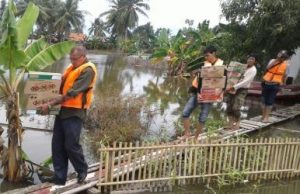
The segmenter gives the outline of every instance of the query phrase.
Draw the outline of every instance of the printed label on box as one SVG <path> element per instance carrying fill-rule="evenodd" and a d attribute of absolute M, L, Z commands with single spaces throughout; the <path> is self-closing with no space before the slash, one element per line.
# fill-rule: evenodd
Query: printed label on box
<path fill-rule="evenodd" d="M 218 77 L 222 77 L 224 76 L 225 66 L 203 66 L 201 69 L 201 76 L 202 78 L 206 77 L 207 78 Z"/>
<path fill-rule="evenodd" d="M 213 88 L 211 89 L 218 88 L 223 88 L 225 87 L 226 77 L 224 76 L 220 78 L 202 78 L 202 88 Z"/>
<path fill-rule="evenodd" d="M 223 90 L 221 88 L 209 89 L 204 88 L 202 89 L 201 90 L 201 97 L 202 98 L 198 99 L 198 102 L 202 103 L 221 102 L 223 99 Z"/>

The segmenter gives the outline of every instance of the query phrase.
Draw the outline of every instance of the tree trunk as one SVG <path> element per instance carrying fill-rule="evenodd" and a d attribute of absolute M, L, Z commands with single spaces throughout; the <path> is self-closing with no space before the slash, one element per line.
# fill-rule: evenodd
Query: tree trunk
<path fill-rule="evenodd" d="M 22 158 L 22 151 L 21 147 L 22 143 L 22 135 L 23 131 L 21 121 L 19 115 L 19 93 L 17 92 L 13 92 L 13 94 L 7 98 L 6 106 L 7 114 L 6 114 L 8 122 L 7 135 L 8 133 L 8 145 L 7 152 L 3 161 L 3 171 L 5 179 L 9 181 L 10 182 L 19 182 L 24 176 L 26 167 Z"/>

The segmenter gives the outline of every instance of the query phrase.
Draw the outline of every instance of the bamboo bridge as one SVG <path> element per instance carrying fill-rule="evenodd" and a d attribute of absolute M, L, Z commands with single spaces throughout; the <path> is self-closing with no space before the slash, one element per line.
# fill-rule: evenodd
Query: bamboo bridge
<path fill-rule="evenodd" d="M 230 178 L 236 181 L 244 181 L 292 178 L 300 175 L 300 139 L 292 138 L 262 138 L 252 139 L 244 138 L 243 135 L 255 131 L 292 119 L 300 115 L 300 104 L 275 111 L 271 113 L 270 123 L 262 123 L 259 116 L 241 121 L 240 129 L 228 132 L 222 129 L 218 129 L 215 134 L 204 133 L 199 136 L 198 142 L 186 140 L 185 142 L 175 141 L 164 144 L 156 143 L 131 143 L 115 142 L 112 147 L 102 147 L 99 149 L 100 155 L 99 163 L 90 166 L 86 183 L 82 184 L 77 184 L 75 179 L 69 180 L 65 186 L 58 186 L 51 184 L 47 184 L 36 185 L 23 189 L 7 192 L 7 194 L 18 193 L 60 193 L 69 194 L 84 191 L 88 193 L 105 193 L 114 191 L 116 192 L 127 193 L 131 190 L 151 190 L 151 188 L 169 188 L 176 184 L 210 183 Z"/>

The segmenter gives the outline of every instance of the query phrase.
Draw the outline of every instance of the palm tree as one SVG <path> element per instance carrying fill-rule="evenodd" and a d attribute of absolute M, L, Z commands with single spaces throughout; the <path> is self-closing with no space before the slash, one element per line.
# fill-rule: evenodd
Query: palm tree
<path fill-rule="evenodd" d="M 148 4 L 143 2 L 145 1 L 143 0 L 109 0 L 112 5 L 110 10 L 100 14 L 100 17 L 105 16 L 107 16 L 107 25 L 112 28 L 111 31 L 112 31 L 112 35 L 114 35 L 121 38 L 127 39 L 129 32 L 138 25 L 138 22 L 139 18 L 138 14 L 141 14 L 147 17 L 149 17 L 148 16 L 145 11 L 149 10 L 150 8 Z"/>
<path fill-rule="evenodd" d="M 55 23 L 55 26 L 58 30 L 58 36 L 60 40 L 69 35 L 72 29 L 73 30 L 77 32 L 82 32 L 84 21 L 84 11 L 78 9 L 78 6 L 79 0 L 66 0 L 66 2 L 63 2 L 62 7 L 58 10 L 57 15 L 57 19 Z"/>
<path fill-rule="evenodd" d="M 89 35 L 92 35 L 98 38 L 105 38 L 106 36 L 107 29 L 105 24 L 100 18 L 96 18 L 92 24 L 92 26 L 88 29 L 89 33 Z"/>
<path fill-rule="evenodd" d="M 2 164 L 4 177 L 9 181 L 16 182 L 22 180 L 26 171 L 25 163 L 22 157 L 22 137 L 23 131 L 22 124 L 20 120 L 19 105 L 19 83 L 23 78 L 26 71 L 38 70 L 42 69 L 58 60 L 71 50 L 74 45 L 74 42 L 63 42 L 53 45 L 49 45 L 44 39 L 40 39 L 27 46 L 27 41 L 39 14 L 39 8 L 32 3 L 29 3 L 23 15 L 20 19 L 16 20 L 15 13 L 15 6 L 12 0 L 9 0 L 7 8 L 5 9 L 1 24 L 2 40 L 0 44 L 0 90 L 4 96 L 3 96 L 6 106 L 8 125 L 7 129 L 8 139 L 8 146 L 4 153 L 2 153 Z M 4 75 L 7 71 L 8 76 Z M 1 147 L 0 151 L 3 152 Z"/>

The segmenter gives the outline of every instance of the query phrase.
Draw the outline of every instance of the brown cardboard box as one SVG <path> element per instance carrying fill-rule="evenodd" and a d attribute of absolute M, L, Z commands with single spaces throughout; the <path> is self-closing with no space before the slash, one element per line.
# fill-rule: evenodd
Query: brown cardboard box
<path fill-rule="evenodd" d="M 223 100 L 223 90 L 220 88 L 210 89 L 202 88 L 201 91 L 201 99 L 199 99 L 197 100 L 201 103 L 205 103 L 206 101 L 206 103 L 217 102 L 222 102 Z"/>
<path fill-rule="evenodd" d="M 26 108 L 28 110 L 35 110 L 35 113 L 38 114 L 39 114 L 38 106 L 43 104 L 49 102 L 53 101 L 58 95 L 46 96 L 46 97 L 41 94 L 31 94 L 27 96 L 29 97 L 28 98 Z M 57 106 L 52 106 L 49 112 L 49 114 L 53 115 L 57 115 L 59 113 L 60 109 L 60 105 L 55 105 Z"/>
<path fill-rule="evenodd" d="M 206 77 L 207 78 L 218 77 L 222 77 L 224 76 L 225 66 L 203 66 L 201 69 L 201 76 L 202 78 Z"/>
<path fill-rule="evenodd" d="M 227 71 L 232 72 L 236 72 L 242 74 L 244 73 L 247 67 L 247 65 L 245 64 L 243 64 L 239 62 L 231 61 L 228 66 L 227 69 Z"/>
<path fill-rule="evenodd" d="M 217 78 L 202 78 L 202 88 L 213 88 L 211 89 L 218 88 L 224 88 L 225 86 L 226 78 L 224 75 L 223 77 Z"/>
<path fill-rule="evenodd" d="M 59 92 L 61 81 L 61 74 L 57 73 L 41 72 L 29 72 L 25 87 L 24 92 L 28 97 L 28 99 L 26 109 L 30 111 L 35 111 L 36 114 L 39 114 L 39 111 L 37 110 L 37 106 L 50 101 L 59 96 Z M 50 114 L 58 114 L 59 112 L 60 106 L 55 106 L 50 110 Z"/>

